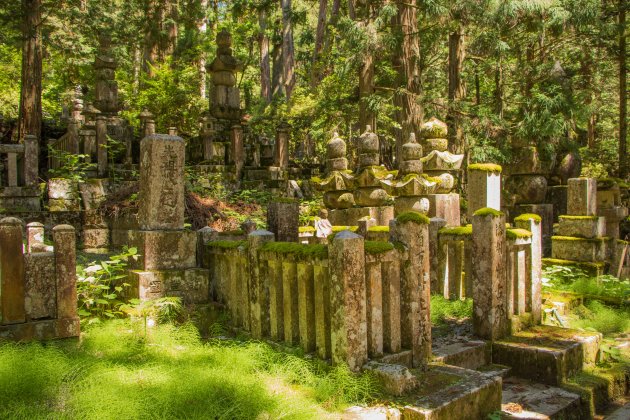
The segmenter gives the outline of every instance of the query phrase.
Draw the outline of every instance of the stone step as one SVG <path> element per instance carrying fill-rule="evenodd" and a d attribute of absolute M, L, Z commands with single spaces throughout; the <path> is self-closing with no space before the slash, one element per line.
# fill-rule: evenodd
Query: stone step
<path fill-rule="evenodd" d="M 602 418 L 608 420 L 626 420 L 630 419 L 630 402 L 626 402 L 625 404 L 617 408 L 613 411 Z"/>
<path fill-rule="evenodd" d="M 488 364 L 490 361 L 490 346 L 487 342 L 479 340 L 469 340 L 450 343 L 439 344 L 432 349 L 435 362 L 456 366 L 468 369 L 476 369 Z"/>
<path fill-rule="evenodd" d="M 509 376 L 511 371 L 511 367 L 503 365 L 495 364 L 489 364 L 480 367 L 476 369 L 476 370 L 484 375 L 491 377 L 498 376 L 502 378 L 505 378 Z"/>
<path fill-rule="evenodd" d="M 568 329 L 544 325 L 540 325 L 517 333 L 505 339 L 495 342 L 492 347 L 492 362 L 511 366 L 513 375 L 552 385 L 558 385 L 562 383 L 568 378 L 580 372 L 584 366 L 590 366 L 595 364 L 599 357 L 599 347 L 601 340 L 601 334 Z"/>
<path fill-rule="evenodd" d="M 449 420 L 456 419 L 483 419 L 491 413 L 500 410 L 501 404 L 501 377 L 485 375 L 479 372 L 454 366 L 431 364 L 428 370 L 424 371 L 415 369 L 411 371 L 418 380 L 418 388 L 404 400 L 409 403 L 403 409 L 403 419 Z"/>
<path fill-rule="evenodd" d="M 581 407 L 579 395 L 558 387 L 532 382 L 521 378 L 509 377 L 503 380 L 502 393 L 502 418 L 507 419 L 560 419 L 564 420 L 585 418 Z"/>

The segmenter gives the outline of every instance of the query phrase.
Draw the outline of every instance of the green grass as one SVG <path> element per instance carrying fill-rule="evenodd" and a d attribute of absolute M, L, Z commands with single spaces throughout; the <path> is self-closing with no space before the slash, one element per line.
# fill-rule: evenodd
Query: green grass
<path fill-rule="evenodd" d="M 572 327 L 582 328 L 588 330 L 595 330 L 600 332 L 605 335 L 630 332 L 630 307 L 613 308 L 602 303 L 596 300 L 591 300 L 584 306 L 577 307 L 574 311 L 578 318 L 572 322 Z"/>
<path fill-rule="evenodd" d="M 458 300 L 449 300 L 440 295 L 431 295 L 431 320 L 432 324 L 437 325 L 443 324 L 448 320 L 452 320 L 456 319 L 459 320 L 472 317 L 472 299 Z"/>
<path fill-rule="evenodd" d="M 200 340 L 196 329 L 190 323 L 180 327 L 164 325 L 149 329 L 146 338 L 141 326 L 128 320 L 117 320 L 95 325 L 85 332 L 82 340 L 24 344 L 0 343 L 0 418 L 77 419 L 211 418 L 216 419 L 289 418 L 313 418 L 340 417 L 332 414 L 348 405 L 367 402 L 378 393 L 373 376 L 352 374 L 345 366 L 331 368 L 322 363 L 275 351 L 265 343 L 215 340 L 205 343 Z"/>

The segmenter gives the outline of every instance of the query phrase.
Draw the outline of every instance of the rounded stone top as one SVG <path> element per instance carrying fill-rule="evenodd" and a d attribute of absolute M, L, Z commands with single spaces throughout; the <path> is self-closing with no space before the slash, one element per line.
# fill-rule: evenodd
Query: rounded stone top
<path fill-rule="evenodd" d="M 379 153 L 379 139 L 377 134 L 373 133 L 370 125 L 367 125 L 364 133 L 360 136 L 359 141 L 359 153 Z"/>
<path fill-rule="evenodd" d="M 42 228 L 45 226 L 42 223 L 38 222 L 34 221 L 36 222 L 31 222 L 26 225 L 28 227 L 33 227 Z"/>
<path fill-rule="evenodd" d="M 75 228 L 71 225 L 66 224 L 63 224 L 53 227 L 53 232 L 74 232 L 75 230 Z"/>
<path fill-rule="evenodd" d="M 346 156 L 347 146 L 344 140 L 340 138 L 337 132 L 334 132 L 333 137 L 327 144 L 327 158 L 330 159 L 341 158 Z"/>
<path fill-rule="evenodd" d="M 446 138 L 448 129 L 447 128 L 447 124 L 440 120 L 434 117 L 433 116 L 430 120 L 421 125 L 420 129 L 420 133 L 423 138 Z"/>
<path fill-rule="evenodd" d="M 219 47 L 231 47 L 232 43 L 232 38 L 231 33 L 224 28 L 218 33 L 216 38 L 216 42 Z"/>
<path fill-rule="evenodd" d="M 357 239 L 358 238 L 363 239 L 363 237 L 349 230 L 343 230 L 335 235 L 333 241 L 335 242 L 341 240 Z"/>
<path fill-rule="evenodd" d="M 19 219 L 14 217 L 6 217 L 1 219 L 0 220 L 0 226 L 22 226 L 23 222 Z"/>
<path fill-rule="evenodd" d="M 414 133 L 410 133 L 409 141 L 402 146 L 402 158 L 404 161 L 413 160 L 419 160 L 422 156 L 423 149 L 421 145 L 417 141 Z"/>

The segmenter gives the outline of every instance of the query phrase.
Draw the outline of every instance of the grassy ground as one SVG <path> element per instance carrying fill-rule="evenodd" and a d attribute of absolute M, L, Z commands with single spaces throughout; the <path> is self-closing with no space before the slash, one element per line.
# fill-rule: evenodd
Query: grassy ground
<path fill-rule="evenodd" d="M 366 402 L 377 392 L 374 380 L 368 376 L 354 376 L 344 367 L 330 368 L 317 362 L 274 351 L 265 343 L 215 340 L 205 343 L 200 340 L 196 329 L 190 325 L 176 327 L 164 325 L 149 329 L 145 337 L 144 328 L 127 320 L 116 320 L 89 327 L 80 340 L 25 344 L 0 343 L 0 418 L 39 419 L 43 418 L 102 419 L 188 418 L 223 419 L 254 418 L 331 418 L 348 404 Z"/>

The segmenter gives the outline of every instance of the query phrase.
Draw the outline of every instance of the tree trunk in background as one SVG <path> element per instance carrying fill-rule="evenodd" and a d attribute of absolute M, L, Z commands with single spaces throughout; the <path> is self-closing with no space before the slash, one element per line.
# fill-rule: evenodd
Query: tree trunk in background
<path fill-rule="evenodd" d="M 403 93 L 397 93 L 395 101 L 401 109 L 400 113 L 401 133 L 396 142 L 396 151 L 397 163 L 401 158 L 402 146 L 408 141 L 410 134 L 416 132 L 423 119 L 423 111 L 418 102 L 421 87 L 418 67 L 417 63 L 419 52 L 417 17 L 417 9 L 407 1 L 398 1 L 398 15 L 395 21 L 401 32 L 401 45 L 395 61 L 397 65 L 399 86 L 404 88 Z"/>
<path fill-rule="evenodd" d="M 348 12 L 348 17 L 353 20 L 356 20 L 356 13 L 354 0 L 347 0 Z"/>
<path fill-rule="evenodd" d="M 335 27 L 337 23 L 339 15 L 341 0 L 333 0 L 333 2 L 330 16 L 326 29 L 324 39 L 324 43 L 323 54 L 326 58 L 331 50 L 333 42 L 333 38 L 331 28 Z M 319 75 L 321 80 L 326 73 L 330 70 L 328 69 L 323 69 L 324 71 Z"/>
<path fill-rule="evenodd" d="M 174 52 L 177 44 L 178 28 L 177 24 L 178 20 L 178 15 L 177 0 L 171 0 L 165 3 L 165 17 L 163 22 L 167 35 L 164 41 L 161 57 L 163 61 Z"/>
<path fill-rule="evenodd" d="M 157 0 L 146 0 L 145 5 L 145 17 L 146 15 L 145 29 L 143 62 L 143 67 L 149 76 L 153 76 L 152 66 L 156 64 L 159 56 L 159 36 L 161 17 L 161 9 Z"/>
<path fill-rule="evenodd" d="M 273 37 L 272 62 L 272 80 L 271 84 L 272 90 L 272 96 L 280 95 L 284 92 L 283 85 L 283 69 L 282 56 L 283 58 L 282 49 L 282 35 L 277 29 Z"/>
<path fill-rule="evenodd" d="M 320 57 L 323 49 L 326 25 L 326 21 L 328 2 L 327 0 L 320 0 L 319 4 L 318 21 L 317 25 L 315 43 L 312 60 L 311 75 L 311 87 L 315 88 L 320 80 L 321 68 Z"/>
<path fill-rule="evenodd" d="M 375 130 L 375 114 L 368 108 L 367 98 L 374 93 L 374 59 L 372 53 L 367 53 L 364 58 L 364 62 L 360 68 L 359 73 L 359 131 L 361 134 L 365 130 L 367 125 L 370 125 Z"/>
<path fill-rule="evenodd" d="M 199 93 L 201 98 L 206 98 L 207 88 L 206 58 L 205 51 L 201 51 L 200 53 L 198 65 L 199 77 Z M 198 24 L 198 28 L 201 40 L 205 39 L 208 27 L 207 20 L 207 16 L 208 0 L 200 0 L 200 3 L 202 15 L 201 19 Z"/>
<path fill-rule="evenodd" d="M 270 103 L 272 98 L 271 77 L 269 42 L 269 38 L 266 33 L 267 27 L 267 18 L 265 10 L 261 9 L 258 13 L 259 29 L 258 41 L 259 45 L 260 61 L 260 78 L 261 96 L 265 101 L 266 103 Z"/>
<path fill-rule="evenodd" d="M 41 100 L 42 92 L 42 63 L 41 12 L 42 0 L 22 0 L 23 25 L 22 32 L 23 36 L 22 51 L 21 84 L 19 117 L 18 138 L 21 143 L 27 134 L 35 135 L 41 145 L 42 104 Z"/>
<path fill-rule="evenodd" d="M 465 87 L 462 80 L 462 76 L 463 64 L 465 56 L 465 48 L 464 44 L 465 36 L 461 27 L 449 35 L 449 51 L 448 74 L 448 93 L 449 109 L 447 118 L 449 145 L 449 150 L 454 153 L 464 153 L 466 146 L 463 133 L 461 113 L 461 101 L 465 96 Z"/>
<path fill-rule="evenodd" d="M 628 161 L 627 146 L 627 126 L 628 122 L 627 105 L 627 64 L 626 21 L 625 0 L 619 0 L 619 16 L 618 20 L 619 26 L 619 96 L 620 100 L 619 109 L 619 177 L 625 179 L 630 173 L 630 162 Z"/>
<path fill-rule="evenodd" d="M 280 0 L 282 11 L 282 22 L 283 26 L 282 35 L 283 33 L 282 39 L 283 77 L 284 90 L 287 101 L 289 101 L 295 84 L 294 63 L 294 48 L 292 28 L 292 13 L 291 0 Z"/>
<path fill-rule="evenodd" d="M 495 81 L 494 96 L 495 114 L 501 119 L 503 119 L 503 113 L 504 109 L 503 100 L 503 73 L 501 57 L 499 57 L 497 68 L 495 72 Z"/>

